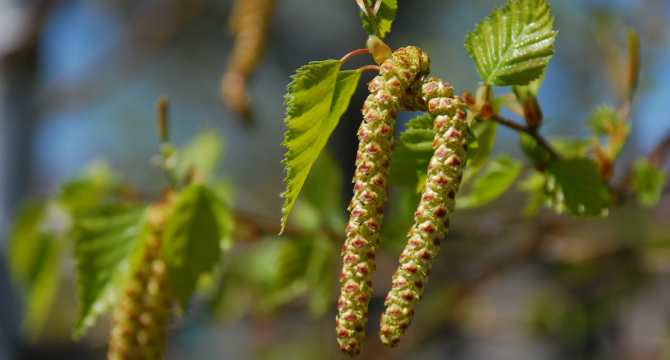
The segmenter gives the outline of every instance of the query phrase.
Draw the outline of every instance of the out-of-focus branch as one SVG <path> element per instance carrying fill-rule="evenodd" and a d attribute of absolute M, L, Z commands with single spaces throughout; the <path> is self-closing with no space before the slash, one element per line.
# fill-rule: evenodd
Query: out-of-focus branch
<path fill-rule="evenodd" d="M 552 159 L 558 159 L 559 157 L 556 152 L 542 136 L 537 130 L 537 128 L 532 128 L 528 126 L 514 121 L 499 114 L 493 113 L 489 119 L 492 120 L 517 131 L 526 133 L 533 137 L 538 143 L 541 146 L 549 153 Z"/>
<path fill-rule="evenodd" d="M 229 21 L 229 30 L 235 37 L 235 43 L 230 55 L 227 68 L 221 79 L 221 97 L 224 104 L 233 111 L 244 118 L 245 122 L 249 125 L 253 125 L 249 95 L 247 89 L 247 81 L 259 63 L 263 55 L 268 38 L 275 0 L 236 0 Z"/>

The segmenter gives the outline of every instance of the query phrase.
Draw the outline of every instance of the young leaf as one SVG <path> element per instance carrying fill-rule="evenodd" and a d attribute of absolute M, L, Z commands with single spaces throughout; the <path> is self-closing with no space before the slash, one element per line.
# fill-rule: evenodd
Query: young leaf
<path fill-rule="evenodd" d="M 113 173 L 106 163 L 99 161 L 95 161 L 88 165 L 80 175 L 73 179 L 69 180 L 62 184 L 56 197 L 59 204 L 67 208 L 69 212 L 76 215 L 84 213 L 95 206 L 102 200 L 109 195 L 115 184 Z"/>
<path fill-rule="evenodd" d="M 647 207 L 653 207 L 658 203 L 667 180 L 665 172 L 660 168 L 646 159 L 639 159 L 635 164 L 633 171 L 633 189 L 637 200 L 640 205 Z"/>
<path fill-rule="evenodd" d="M 498 123 L 493 121 L 474 121 L 470 128 L 477 140 L 477 150 L 472 157 L 469 152 L 467 165 L 468 165 L 464 171 L 463 179 L 463 183 L 470 181 L 473 177 L 481 171 L 484 167 L 491 151 L 495 143 L 496 136 L 498 127 Z"/>
<path fill-rule="evenodd" d="M 22 206 L 9 234 L 8 254 L 9 258 L 9 267 L 14 281 L 25 295 L 26 308 L 23 326 L 26 333 L 31 339 L 35 339 L 39 333 L 49 313 L 56 293 L 60 284 L 61 245 L 58 238 L 58 234 L 47 230 L 45 225 L 47 221 L 47 204 L 42 202 L 29 202 Z"/>
<path fill-rule="evenodd" d="M 303 190 L 304 194 L 301 200 L 305 200 L 302 205 L 309 206 L 320 220 L 317 226 L 328 225 L 334 231 L 338 231 L 346 227 L 346 213 L 343 211 L 345 202 L 342 191 L 343 173 L 335 157 L 332 152 L 325 148 L 313 166 L 310 177 L 306 180 Z"/>
<path fill-rule="evenodd" d="M 543 172 L 533 171 L 527 178 L 519 182 L 519 190 L 524 191 L 529 193 L 526 204 L 523 211 L 523 216 L 525 219 L 529 219 L 535 216 L 540 210 L 546 202 L 544 187 L 546 182 L 546 176 Z"/>
<path fill-rule="evenodd" d="M 546 67 L 542 72 L 540 76 L 526 85 L 520 86 L 522 85 L 516 85 L 512 86 L 512 90 L 515 95 L 517 99 L 521 99 L 525 97 L 537 97 L 539 90 L 544 78 Z"/>
<path fill-rule="evenodd" d="M 520 133 L 520 140 L 521 148 L 528 158 L 532 161 L 535 166 L 543 166 L 548 163 L 551 158 L 550 154 L 544 147 L 540 146 L 538 142 L 530 135 L 526 133 Z"/>
<path fill-rule="evenodd" d="M 520 85 L 525 85 L 541 75 L 554 52 L 552 47 L 556 34 L 552 29 L 553 17 L 549 14 L 550 7 L 545 0 L 511 0 L 502 8 L 496 8 L 485 21 L 480 21 L 473 32 L 468 32 L 465 41 L 465 46 L 469 54 L 474 61 L 480 76 L 488 83 L 499 86 Z"/>
<path fill-rule="evenodd" d="M 390 32 L 392 23 L 394 21 L 398 7 L 397 0 L 382 0 L 381 4 L 376 14 L 378 28 L 382 39 L 385 37 L 386 33 Z M 360 14 L 363 21 L 363 26 L 369 35 L 375 35 L 373 28 L 368 17 L 363 10 Z M 375 5 L 370 5 L 373 10 Z M 369 0 L 361 0 L 364 1 L 371 1 Z"/>
<path fill-rule="evenodd" d="M 213 131 L 203 131 L 187 143 L 179 153 L 175 167 L 175 173 L 180 182 L 187 176 L 190 171 L 196 172 L 197 176 L 205 180 L 209 180 L 216 170 L 222 156 L 223 146 L 223 142 L 221 136 Z"/>
<path fill-rule="evenodd" d="M 600 105 L 591 114 L 587 123 L 597 134 L 608 135 L 613 135 L 617 129 L 625 125 L 625 120 L 621 118 L 618 112 L 610 106 L 606 105 Z"/>
<path fill-rule="evenodd" d="M 221 246 L 221 239 L 226 230 L 221 228 L 222 224 L 220 218 L 223 206 L 213 191 L 203 185 L 194 183 L 185 188 L 179 195 L 169 216 L 163 235 L 162 255 L 168 269 L 168 282 L 171 290 L 183 309 L 185 308 L 189 297 L 193 294 L 197 281 L 201 275 L 210 271 L 220 262 Z"/>
<path fill-rule="evenodd" d="M 332 132 L 337 125 L 340 118 L 348 106 L 360 78 L 360 71 L 346 71 L 338 72 L 341 64 L 337 59 L 318 62 L 313 62 L 299 69 L 293 77 L 294 81 L 287 87 L 289 91 L 286 97 L 287 113 L 285 123 L 288 128 L 283 145 L 288 151 L 282 163 L 286 165 L 287 177 L 286 175 L 287 190 L 281 195 L 286 198 L 282 213 L 282 233 L 286 222 L 287 217 L 302 187 L 313 164 L 326 144 Z"/>
<path fill-rule="evenodd" d="M 583 158 L 574 158 L 570 159 L 561 159 L 553 161 L 547 167 L 547 181 L 545 185 L 545 192 L 548 202 L 559 213 L 565 212 L 574 216 L 601 216 L 607 214 L 608 191 L 595 163 L 589 159 Z"/>
<path fill-rule="evenodd" d="M 433 117 L 429 114 L 425 114 L 411 120 L 406 125 L 407 128 L 396 141 L 398 145 L 391 158 L 389 184 L 399 186 L 405 186 L 414 189 L 418 188 L 425 179 L 426 170 L 429 162 L 434 152 L 432 145 L 436 133 L 433 129 Z"/>
<path fill-rule="evenodd" d="M 146 208 L 140 207 L 123 205 L 105 205 L 97 208 L 78 220 L 75 232 L 75 256 L 79 305 L 78 314 L 73 331 L 73 337 L 77 339 L 84 335 L 85 331 L 94 324 L 96 316 L 103 313 L 111 303 L 116 295 L 118 287 L 130 270 L 131 260 L 136 253 L 146 222 Z"/>
<path fill-rule="evenodd" d="M 481 176 L 476 180 L 471 191 L 464 197 L 460 197 L 457 202 L 457 208 L 472 208 L 482 206 L 494 200 L 503 194 L 513 183 L 523 168 L 523 163 L 506 155 L 500 155 L 491 161 L 485 169 Z"/>

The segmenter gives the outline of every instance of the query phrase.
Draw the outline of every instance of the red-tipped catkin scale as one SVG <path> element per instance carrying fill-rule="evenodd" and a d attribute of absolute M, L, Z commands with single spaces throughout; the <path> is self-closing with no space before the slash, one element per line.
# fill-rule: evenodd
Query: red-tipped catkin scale
<path fill-rule="evenodd" d="M 457 96 L 453 96 L 453 87 L 437 79 L 426 79 L 418 95 L 423 101 L 414 100 L 407 103 L 427 103 L 429 111 L 434 118 L 434 128 L 437 132 L 433 143 L 434 155 L 429 163 L 426 181 L 418 208 L 415 214 L 415 223 L 409 231 L 409 241 L 400 258 L 400 265 L 393 277 L 392 289 L 387 296 L 385 303 L 387 308 L 381 319 L 380 338 L 385 345 L 392 348 L 398 345 L 405 331 L 411 324 L 414 314 L 414 307 L 420 301 L 432 267 L 432 263 L 437 257 L 440 243 L 449 226 L 449 216 L 454 210 L 456 193 L 459 189 L 467 155 L 467 140 L 469 131 L 466 121 L 465 103 Z"/>
<path fill-rule="evenodd" d="M 389 175 L 389 162 L 393 146 L 394 127 L 397 113 L 406 90 L 421 76 L 429 73 L 430 60 L 418 47 L 400 48 L 388 59 L 380 64 L 380 74 L 369 83 L 370 94 L 362 108 L 364 119 L 358 131 L 359 142 L 354 180 L 354 196 L 349 206 L 351 216 L 346 229 L 347 239 L 342 249 L 343 267 L 340 278 L 343 284 L 338 301 L 339 314 L 336 319 L 337 340 L 343 352 L 351 356 L 357 356 L 365 339 L 365 327 L 368 317 L 368 305 L 372 288 L 371 275 L 375 270 L 375 260 L 384 210 L 383 205 L 387 195 L 386 185 Z"/>

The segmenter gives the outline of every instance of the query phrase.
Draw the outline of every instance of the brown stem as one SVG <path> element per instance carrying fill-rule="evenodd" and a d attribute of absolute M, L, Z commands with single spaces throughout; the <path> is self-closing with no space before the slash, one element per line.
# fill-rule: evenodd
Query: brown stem
<path fill-rule="evenodd" d="M 499 114 L 493 114 L 490 119 L 512 129 L 529 134 L 532 137 L 537 141 L 539 145 L 543 147 L 550 155 L 552 160 L 555 160 L 559 158 L 559 156 L 556 152 L 538 131 L 537 128 L 532 128 L 527 126 L 505 117 Z"/>

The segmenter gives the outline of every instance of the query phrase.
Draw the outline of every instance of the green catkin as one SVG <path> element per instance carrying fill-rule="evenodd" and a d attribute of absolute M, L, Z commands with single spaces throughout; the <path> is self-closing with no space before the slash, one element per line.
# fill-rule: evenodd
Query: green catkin
<path fill-rule="evenodd" d="M 416 95 L 414 99 L 407 99 L 404 104 L 408 108 L 427 109 L 434 118 L 434 128 L 437 132 L 433 143 L 434 155 L 429 163 L 427 180 L 424 186 L 418 208 L 414 216 L 415 222 L 409 232 L 409 242 L 400 257 L 400 265 L 393 277 L 392 289 L 386 297 L 386 310 L 381 319 L 380 337 L 383 343 L 390 348 L 396 347 L 413 319 L 415 305 L 420 301 L 432 267 L 432 262 L 437 258 L 440 242 L 448 230 L 449 224 L 449 216 L 454 210 L 456 193 L 459 189 L 467 155 L 467 141 L 469 130 L 467 125 L 464 103 L 459 96 L 453 96 L 453 87 L 437 79 L 431 78 L 425 81 Z"/>
<path fill-rule="evenodd" d="M 386 183 L 389 175 L 389 162 L 393 146 L 394 128 L 397 113 L 406 90 L 416 81 L 429 73 L 430 59 L 418 47 L 407 47 L 398 50 L 380 65 L 380 74 L 369 83 L 370 94 L 362 109 L 364 120 L 359 128 L 358 135 L 360 141 L 356 161 L 354 195 L 349 205 L 351 216 L 346 229 L 347 239 L 342 249 L 343 267 L 340 278 L 343 285 L 338 302 L 339 314 L 336 318 L 337 339 L 342 351 L 352 357 L 359 354 L 365 338 L 365 326 L 368 316 L 368 305 L 372 288 L 371 275 L 375 270 L 375 260 L 383 214 L 383 205 L 387 195 Z"/>
<path fill-rule="evenodd" d="M 110 343 L 107 360 L 158 360 L 162 358 L 165 351 L 167 330 L 169 325 L 172 298 L 167 288 L 165 263 L 159 257 L 161 242 L 162 225 L 155 226 L 155 220 L 150 233 L 144 246 L 141 261 L 132 274 L 125 287 L 119 296 L 112 318 L 113 325 L 110 338 Z M 162 210 L 158 209 L 154 214 Z"/>

